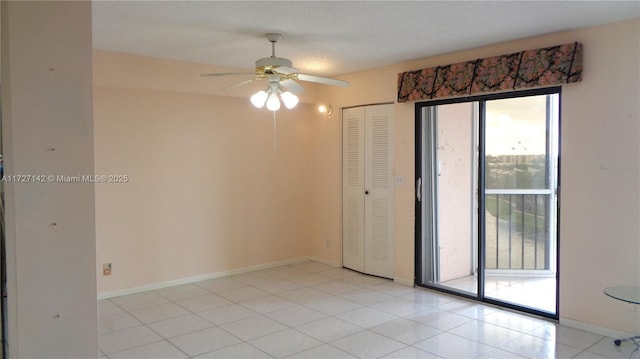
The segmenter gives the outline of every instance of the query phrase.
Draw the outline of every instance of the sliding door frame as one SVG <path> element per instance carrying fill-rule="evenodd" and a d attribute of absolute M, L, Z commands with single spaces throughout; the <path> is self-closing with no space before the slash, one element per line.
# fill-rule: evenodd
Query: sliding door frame
<path fill-rule="evenodd" d="M 561 115 L 562 111 L 561 86 L 494 94 L 418 102 L 415 103 L 415 179 L 414 183 L 416 194 L 415 199 L 415 285 L 481 302 L 527 313 L 555 320 L 559 320 L 560 276 L 560 227 L 561 195 L 560 191 L 561 171 Z M 555 314 L 490 298 L 484 296 L 485 288 L 486 245 L 485 230 L 486 215 L 485 200 L 485 135 L 486 128 L 485 107 L 485 101 L 552 94 L 558 94 L 560 98 L 558 105 L 557 131 L 557 141 L 556 200 L 556 221 L 555 234 L 556 238 L 555 275 L 556 282 L 555 301 Z M 425 124 L 423 120 L 425 112 L 436 106 L 461 103 L 478 102 L 478 127 L 477 210 L 477 244 L 478 248 L 477 255 L 477 293 L 462 292 L 445 287 L 426 284 L 423 274 L 424 270 L 423 256 L 425 251 L 423 237 L 423 230 L 434 231 L 424 224 L 423 202 L 428 194 L 423 192 L 425 180 L 423 176 L 425 169 L 423 164 Z"/>

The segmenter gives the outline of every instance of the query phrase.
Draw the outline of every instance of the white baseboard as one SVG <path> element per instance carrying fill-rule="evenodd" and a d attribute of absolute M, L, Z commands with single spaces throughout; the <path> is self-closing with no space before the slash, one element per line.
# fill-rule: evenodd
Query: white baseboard
<path fill-rule="evenodd" d="M 561 325 L 593 333 L 607 337 L 614 338 L 624 338 L 632 336 L 633 334 L 607 328 L 566 318 L 561 317 L 559 321 Z"/>
<path fill-rule="evenodd" d="M 414 287 L 415 286 L 414 279 L 403 278 L 399 277 L 394 277 L 393 279 L 394 283 L 400 284 L 402 285 Z"/>
<path fill-rule="evenodd" d="M 311 259 L 309 260 L 313 261 L 328 265 L 334 267 L 338 268 L 342 267 L 342 264 L 339 262 L 330 260 L 325 258 L 314 256 L 313 256 L 309 258 Z"/>
<path fill-rule="evenodd" d="M 301 257 L 280 261 L 272 262 L 256 265 L 238 268 L 196 276 L 184 278 L 163 282 L 154 283 L 146 285 L 108 292 L 99 293 L 97 297 L 98 300 L 105 299 L 159 289 L 180 285 L 189 284 L 196 282 L 239 274 L 255 271 L 263 270 L 312 260 L 316 261 L 317 260 L 307 257 Z"/>

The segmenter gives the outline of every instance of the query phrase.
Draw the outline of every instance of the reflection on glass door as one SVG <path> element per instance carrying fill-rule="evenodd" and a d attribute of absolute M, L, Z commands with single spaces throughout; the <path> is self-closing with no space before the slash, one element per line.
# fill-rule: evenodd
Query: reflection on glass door
<path fill-rule="evenodd" d="M 427 111 L 425 124 L 426 152 L 430 154 L 429 163 L 425 168 L 428 173 L 424 178 L 429 190 L 424 192 L 430 197 L 425 203 L 431 215 L 425 223 L 430 232 L 424 237 L 427 244 L 425 253 L 430 259 L 425 267 L 425 278 L 430 285 L 438 286 L 457 291 L 477 294 L 477 231 L 475 227 L 477 215 L 475 194 L 477 190 L 476 169 L 477 165 L 476 142 L 476 128 L 474 119 L 477 107 L 475 103 L 460 103 L 432 107 Z"/>
<path fill-rule="evenodd" d="M 416 246 L 417 251 L 416 270 L 417 284 L 533 313 L 557 318 L 557 177 L 559 117 L 559 95 L 557 89 L 528 92 L 521 96 L 478 98 L 474 101 L 462 100 L 417 106 L 417 116 L 416 191 Z"/>
<path fill-rule="evenodd" d="M 484 192 L 485 264 L 485 297 L 519 305 L 550 313 L 556 313 L 556 187 L 558 94 L 485 101 L 485 187 Z"/>

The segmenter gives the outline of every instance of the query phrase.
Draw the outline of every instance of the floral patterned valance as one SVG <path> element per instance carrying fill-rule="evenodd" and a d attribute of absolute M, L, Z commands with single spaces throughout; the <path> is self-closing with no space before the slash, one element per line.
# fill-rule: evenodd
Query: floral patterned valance
<path fill-rule="evenodd" d="M 529 88 L 554 86 L 566 83 L 580 82 L 582 73 L 582 44 L 576 42 L 557 46 L 524 51 L 506 55 L 474 60 L 466 62 L 411 71 L 398 74 L 398 102 L 414 101 L 483 94 L 493 92 L 515 90 Z"/>

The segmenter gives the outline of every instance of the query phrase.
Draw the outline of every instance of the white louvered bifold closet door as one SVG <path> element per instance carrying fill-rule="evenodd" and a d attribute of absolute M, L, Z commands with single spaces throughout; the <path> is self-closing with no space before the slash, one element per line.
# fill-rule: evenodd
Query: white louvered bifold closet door
<path fill-rule="evenodd" d="M 391 119 L 392 105 L 377 105 L 365 107 L 365 159 L 364 163 L 365 183 L 365 273 L 391 278 L 393 277 L 393 255 L 392 210 L 393 206 L 392 155 L 392 146 L 391 135 L 392 123 Z"/>
<path fill-rule="evenodd" d="M 393 218 L 392 133 L 392 105 L 374 105 L 343 110 L 343 172 L 344 193 L 343 204 L 343 247 L 344 266 L 366 273 L 389 278 L 393 278 Z"/>

